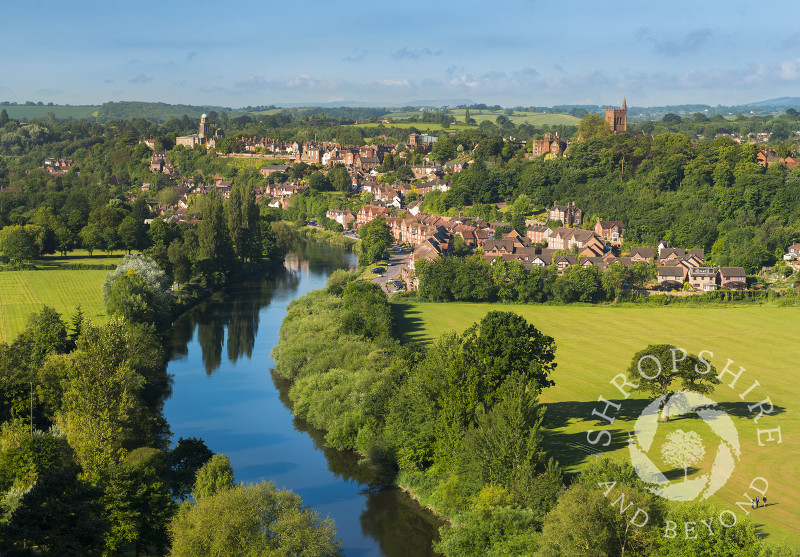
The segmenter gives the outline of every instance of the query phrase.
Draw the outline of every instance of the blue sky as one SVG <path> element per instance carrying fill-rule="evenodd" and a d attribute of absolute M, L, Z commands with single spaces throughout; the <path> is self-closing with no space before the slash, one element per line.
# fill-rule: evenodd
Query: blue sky
<path fill-rule="evenodd" d="M 122 100 L 135 100 L 237 107 L 281 103 L 356 101 L 384 104 L 427 99 L 464 99 L 500 105 L 620 104 L 624 95 L 630 104 L 642 106 L 691 103 L 736 104 L 783 96 L 800 96 L 800 27 L 795 3 L 775 2 L 765 5 L 725 1 L 622 2 L 518 0 L 491 2 L 435 0 L 321 2 L 263 1 L 220 2 L 167 0 L 57 2 L 29 0 L 7 3 L 0 9 L 4 22 L 0 40 L 0 100 L 88 104 Z"/>

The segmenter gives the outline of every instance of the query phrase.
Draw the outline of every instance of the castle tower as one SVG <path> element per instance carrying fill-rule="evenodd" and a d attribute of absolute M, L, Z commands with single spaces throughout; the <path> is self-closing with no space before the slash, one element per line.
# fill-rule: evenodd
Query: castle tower
<path fill-rule="evenodd" d="M 199 137 L 201 142 L 205 142 L 205 140 L 209 135 L 210 127 L 209 129 L 209 124 L 207 121 L 207 115 L 203 113 L 200 120 L 199 133 Z"/>
<path fill-rule="evenodd" d="M 627 129 L 627 120 L 626 115 L 627 111 L 626 98 L 624 100 L 621 108 L 607 108 L 605 114 L 605 120 L 609 125 L 613 133 L 625 132 Z"/>

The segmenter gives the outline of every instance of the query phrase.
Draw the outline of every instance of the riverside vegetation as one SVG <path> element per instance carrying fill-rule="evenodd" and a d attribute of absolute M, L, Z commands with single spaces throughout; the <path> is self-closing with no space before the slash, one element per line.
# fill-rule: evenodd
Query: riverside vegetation
<path fill-rule="evenodd" d="M 449 519 L 451 525 L 443 527 L 436 549 L 447 556 L 522 555 L 796 555 L 791 549 L 768 546 L 760 539 L 753 524 L 746 519 L 699 542 L 662 536 L 664 521 L 700 520 L 716 510 L 708 503 L 671 505 L 649 493 L 630 465 L 600 458 L 577 475 L 568 475 L 546 451 L 543 442 L 544 405 L 538 400 L 559 378 L 555 342 L 514 312 L 491 311 L 461 334 L 445 332 L 427 346 L 402 342 L 396 337 L 393 309 L 376 285 L 352 282 L 355 275 L 339 270 L 330 277 L 328 287 L 292 302 L 273 353 L 276 374 L 292 382 L 289 394 L 295 414 L 326 433 L 326 441 L 334 447 L 359 451 L 368 460 L 387 484 L 399 484 L 410 490 L 421 502 Z M 611 505 L 596 488 L 598 481 L 615 481 L 628 500 L 647 512 L 651 520 L 645 528 L 632 528 L 627 518 Z"/>

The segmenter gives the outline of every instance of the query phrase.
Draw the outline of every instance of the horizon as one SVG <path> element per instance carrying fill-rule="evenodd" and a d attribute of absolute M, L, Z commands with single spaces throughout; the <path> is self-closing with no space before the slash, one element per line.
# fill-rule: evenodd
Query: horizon
<path fill-rule="evenodd" d="M 363 106 L 402 106 L 420 99 L 469 99 L 492 106 L 620 105 L 625 96 L 638 107 L 696 104 L 737 106 L 774 98 L 796 96 L 800 78 L 800 33 L 790 18 L 771 18 L 769 37 L 754 34 L 750 10 L 719 1 L 649 6 L 627 1 L 612 9 L 586 1 L 570 11 L 582 17 L 568 18 L 561 7 L 534 0 L 512 0 L 503 11 L 445 0 L 434 7 L 415 1 L 401 7 L 357 2 L 340 11 L 320 2 L 307 3 L 300 19 L 292 5 L 265 6 L 252 0 L 238 4 L 236 11 L 224 12 L 205 0 L 187 6 L 146 1 L 135 10 L 90 0 L 65 5 L 47 0 L 36 4 L 16 3 L 5 7 L 6 20 L 27 25 L 9 25 L 0 40 L 5 51 L 16 53 L 0 60 L 0 100 L 93 106 L 108 102 L 133 101 L 212 106 L 320 105 L 335 102 L 357 103 Z"/>

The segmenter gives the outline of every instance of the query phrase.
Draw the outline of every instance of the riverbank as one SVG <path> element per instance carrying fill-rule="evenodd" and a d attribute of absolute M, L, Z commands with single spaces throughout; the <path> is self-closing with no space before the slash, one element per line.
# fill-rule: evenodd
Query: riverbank
<path fill-rule="evenodd" d="M 346 236 L 342 233 L 332 231 L 317 227 L 305 225 L 307 226 L 297 226 L 296 228 L 300 236 L 307 239 L 318 242 L 322 242 L 343 247 L 351 251 L 355 252 L 361 243 L 360 239 L 350 237 Z"/>
<path fill-rule="evenodd" d="M 229 285 L 177 319 L 169 342 L 174 356 L 167 371 L 173 378 L 173 394 L 163 410 L 175 437 L 202 437 L 211 448 L 230 457 L 238 482 L 258 482 L 265 478 L 291 489 L 322 516 L 333 517 L 346 554 L 373 557 L 433 556 L 430 547 L 440 524 L 427 512 L 420 509 L 400 490 L 377 488 L 371 466 L 354 453 L 336 450 L 324 437 L 324 433 L 295 418 L 289 407 L 288 389 L 277 376 L 264 373 L 274 365 L 269 356 L 271 347 L 278 343 L 280 326 L 293 300 L 325 286 L 327 278 L 336 270 L 354 268 L 357 259 L 340 247 L 312 241 L 302 241 L 286 257 L 285 272 L 274 273 L 267 278 Z"/>

